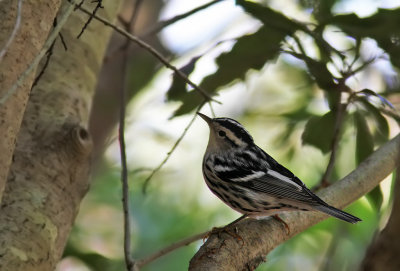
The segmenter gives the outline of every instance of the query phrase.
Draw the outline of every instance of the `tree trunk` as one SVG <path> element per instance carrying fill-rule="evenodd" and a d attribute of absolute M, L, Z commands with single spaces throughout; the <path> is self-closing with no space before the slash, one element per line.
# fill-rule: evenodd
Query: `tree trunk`
<path fill-rule="evenodd" d="M 89 17 L 76 10 L 71 16 L 61 32 L 69 50 L 65 51 L 60 41 L 56 42 L 50 62 L 42 78 L 33 90 L 28 102 L 18 137 L 13 159 L 2 200 L 0 214 L 0 270 L 30 270 L 53 270 L 61 256 L 70 230 L 76 215 L 81 200 L 87 190 L 90 165 L 91 139 L 86 129 L 91 102 L 106 46 L 110 35 L 110 30 L 100 23 L 92 21 L 79 41 L 76 37 Z M 116 16 L 120 0 L 103 1 L 104 7 L 98 14 L 112 21 Z M 46 8 L 34 13 L 38 20 L 42 20 Z M 30 38 L 31 32 L 24 32 L 25 37 Z M 93 5 L 88 2 L 87 7 L 93 9 Z M 53 20 L 47 21 L 49 29 Z M 18 62 L 16 57 L 11 61 Z M 71 5 L 67 1 L 64 5 Z"/>
<path fill-rule="evenodd" d="M 396 174 L 396 181 L 393 192 L 394 200 L 390 218 L 386 226 L 369 247 L 365 256 L 360 270 L 367 271 L 378 271 L 382 270 L 391 271 L 396 271 L 400 270 L 400 238 L 399 234 L 400 224 L 400 166 L 398 166 Z"/>
<path fill-rule="evenodd" d="M 18 77 L 28 66 L 41 49 L 52 26 L 56 13 L 60 6 L 61 0 L 38 1 L 34 0 L 22 2 L 19 17 L 18 10 L 19 1 L 13 0 L 4 0 L 0 2 L 0 108 L 0 130 L 1 134 L 0 147 L 0 202 L 2 196 L 7 177 L 8 172 L 11 161 L 17 135 L 19 130 L 32 83 L 34 78 L 33 72 L 17 89 L 15 94 L 5 99 L 7 92 L 16 81 Z M 21 20 L 19 24 L 17 22 L 17 17 Z M 14 34 L 13 31 L 19 25 Z"/>

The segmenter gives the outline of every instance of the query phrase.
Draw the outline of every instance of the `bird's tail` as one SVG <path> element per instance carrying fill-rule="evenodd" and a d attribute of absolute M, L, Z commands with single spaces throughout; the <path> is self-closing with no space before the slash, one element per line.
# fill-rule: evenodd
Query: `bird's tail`
<path fill-rule="evenodd" d="M 313 206 L 313 208 L 320 211 L 337 218 L 350 223 L 354 224 L 363 220 L 350 214 L 333 207 L 328 205 L 319 205 L 317 206 Z"/>

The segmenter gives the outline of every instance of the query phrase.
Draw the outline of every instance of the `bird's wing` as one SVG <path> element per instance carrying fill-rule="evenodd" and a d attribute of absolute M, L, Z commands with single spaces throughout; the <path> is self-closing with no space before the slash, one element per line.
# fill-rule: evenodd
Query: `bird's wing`
<path fill-rule="evenodd" d="M 237 180 L 236 185 L 255 191 L 266 194 L 272 197 L 285 199 L 287 200 L 304 202 L 310 204 L 319 204 L 321 203 L 319 198 L 303 185 L 299 185 L 297 181 L 302 181 L 298 180 L 294 181 L 289 178 L 284 176 L 277 172 L 272 170 L 265 171 L 263 175 L 260 173 L 258 177 L 243 181 Z"/>
<path fill-rule="evenodd" d="M 213 165 L 212 170 L 215 175 L 222 181 L 257 192 L 264 193 L 272 197 L 295 201 L 305 202 L 309 204 L 320 204 L 324 202 L 320 199 L 306 187 L 304 183 L 289 170 L 280 164 L 260 148 L 255 145 L 250 149 L 234 153 L 232 157 L 219 157 L 214 159 L 213 163 L 210 163 L 209 168 Z"/>

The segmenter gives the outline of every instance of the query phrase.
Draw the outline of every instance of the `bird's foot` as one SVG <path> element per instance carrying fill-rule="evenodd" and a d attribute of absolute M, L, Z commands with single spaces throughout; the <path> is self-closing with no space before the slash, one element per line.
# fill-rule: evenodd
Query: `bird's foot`
<path fill-rule="evenodd" d="M 286 230 L 287 235 L 290 235 L 290 229 L 288 225 L 283 219 L 278 216 L 280 215 L 273 215 L 272 217 L 279 222 L 283 224 Z"/>
<path fill-rule="evenodd" d="M 225 233 L 229 235 L 239 241 L 243 242 L 243 241 L 242 237 L 238 234 L 238 230 L 236 226 L 235 227 L 231 227 L 229 224 L 228 226 L 220 227 L 215 227 L 210 230 L 203 238 L 203 242 L 211 236 L 211 235 L 216 234 L 218 235 L 218 238 L 221 238 L 221 234 L 224 233 Z"/>

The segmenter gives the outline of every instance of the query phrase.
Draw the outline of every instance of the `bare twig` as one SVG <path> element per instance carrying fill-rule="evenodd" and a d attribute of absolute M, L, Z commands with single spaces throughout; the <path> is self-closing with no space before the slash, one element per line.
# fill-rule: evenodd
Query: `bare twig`
<path fill-rule="evenodd" d="M 181 71 L 176 67 L 171 64 L 164 56 L 154 48 L 137 37 L 129 33 L 125 30 L 113 24 L 107 20 L 97 15 L 93 14 L 89 11 L 82 7 L 78 9 L 89 15 L 91 15 L 97 20 L 110 27 L 116 31 L 141 47 L 145 49 L 155 57 L 168 68 L 172 70 L 182 78 L 185 82 L 191 86 L 203 96 L 207 101 L 211 100 L 215 102 L 220 103 L 211 97 L 204 89 L 197 85 L 193 82 Z"/>
<path fill-rule="evenodd" d="M 32 82 L 31 91 L 34 88 L 39 81 L 43 75 L 48 66 L 50 59 L 53 54 L 53 50 L 56 40 L 54 40 L 52 45 L 50 47 L 46 54 L 47 56 L 44 64 L 41 70 L 37 76 L 36 77 L 33 83 Z"/>
<path fill-rule="evenodd" d="M 143 186 L 143 193 L 146 193 L 147 187 L 150 181 L 154 175 L 156 173 L 161 169 L 164 164 L 168 161 L 172 154 L 178 146 L 181 141 L 184 137 L 196 118 L 197 116 L 197 111 L 198 113 L 205 103 L 204 101 L 198 108 L 196 111 L 196 112 L 193 117 L 189 123 L 185 128 L 183 132 L 179 138 L 177 140 L 171 149 L 167 154 L 163 161 L 155 168 L 153 170 L 150 174 L 145 180 Z"/>
<path fill-rule="evenodd" d="M 55 26 L 41 50 L 33 60 L 25 71 L 21 74 L 13 85 L 5 92 L 4 96 L 0 98 L 0 106 L 4 104 L 8 99 L 17 89 L 17 88 L 21 86 L 26 78 L 34 69 L 38 65 L 40 61 L 49 49 L 59 34 L 61 29 L 66 22 L 68 18 L 71 14 L 74 8 L 76 0 L 71 0 L 71 5 L 66 5 L 63 10 L 59 13 L 60 15 L 57 26 Z"/>
<path fill-rule="evenodd" d="M 216 115 L 213 108 L 212 104 L 209 102 L 208 103 L 211 113 L 212 117 L 215 118 L 216 116 Z"/>
<path fill-rule="evenodd" d="M 123 210 L 124 218 L 124 253 L 125 263 L 127 271 L 136 270 L 136 265 L 135 261 L 132 256 L 131 249 L 130 205 L 129 194 L 128 172 L 128 168 L 126 158 L 126 152 L 124 134 L 125 121 L 126 109 L 126 100 L 125 96 L 127 87 L 127 75 L 128 59 L 129 41 L 127 38 L 127 42 L 124 51 L 123 65 L 124 69 L 123 81 L 123 85 L 120 91 L 120 99 L 119 134 L 120 148 L 122 169 L 121 173 L 122 191 Z M 132 15 L 129 24 L 129 29 L 133 28 L 136 16 L 137 16 L 137 8 L 140 4 L 141 0 L 137 0 L 135 10 Z"/>
<path fill-rule="evenodd" d="M 150 29 L 146 31 L 145 32 L 142 36 L 146 36 L 153 35 L 159 32 L 166 27 L 177 22 L 178 21 L 186 18 L 192 15 L 197 12 L 207 8 L 219 2 L 224 1 L 222 0 L 215 0 L 193 9 L 187 12 L 176 16 L 167 20 L 161 21 L 156 25 Z"/>
<path fill-rule="evenodd" d="M 136 0 L 134 4 L 134 6 L 132 14 L 130 19 L 128 22 L 119 17 L 119 19 L 127 32 L 134 34 L 134 25 L 137 19 L 139 12 L 139 10 L 143 0 Z M 122 50 L 125 52 L 125 56 L 127 54 L 127 50 L 130 44 L 130 40 L 127 38 L 125 42 L 120 47 L 115 49 L 115 51 L 111 53 L 111 55 L 115 55 L 113 54 L 119 51 Z"/>
<path fill-rule="evenodd" d="M 100 8 L 103 8 L 102 4 L 102 0 L 94 0 L 97 1 L 97 5 L 96 6 L 90 15 L 89 19 L 87 20 L 85 24 L 82 28 L 80 33 L 77 36 L 78 40 L 80 38 L 90 23 L 97 12 Z M 83 0 L 81 3 L 77 5 L 77 8 L 80 9 L 82 8 Z"/>
<path fill-rule="evenodd" d="M 339 144 L 341 131 L 342 130 L 344 117 L 346 112 L 347 104 L 342 104 L 341 101 L 341 92 L 340 95 L 338 99 L 338 103 L 336 115 L 335 124 L 331 146 L 331 153 L 329 161 L 325 172 L 320 182 L 317 186 L 313 188 L 314 191 L 327 186 L 330 184 L 330 179 L 336 160 L 337 152 Z"/>
<path fill-rule="evenodd" d="M 53 51 L 56 40 L 54 40 L 48 51 L 46 53 L 46 59 L 41 71 L 39 73 L 36 77 L 31 87 L 31 91 L 34 88 L 41 78 L 46 70 L 50 61 L 52 54 L 53 56 Z M 59 36 L 61 43 L 64 48 L 65 51 L 67 51 L 67 46 L 61 32 L 59 32 Z M 56 17 L 53 22 L 53 27 L 57 26 L 57 17 Z"/>
<path fill-rule="evenodd" d="M 140 268 L 159 258 L 168 254 L 181 247 L 186 246 L 194 242 L 203 238 L 208 235 L 210 231 L 204 231 L 206 232 L 199 233 L 172 244 L 142 259 L 137 262 L 137 267 Z"/>
<path fill-rule="evenodd" d="M 22 7 L 23 0 L 18 0 L 17 7 L 17 12 L 16 19 L 13 30 L 4 46 L 3 47 L 0 51 L 0 62 L 1 62 L 9 46 L 10 46 L 16 35 L 20 26 L 21 19 L 21 15 Z"/>
<path fill-rule="evenodd" d="M 60 31 L 59 35 L 61 43 L 65 51 L 68 51 L 68 48 L 64 38 L 61 32 Z"/>
<path fill-rule="evenodd" d="M 132 33 L 136 32 L 134 30 L 134 26 L 138 17 L 139 11 L 141 6 L 143 2 L 143 0 L 135 0 L 133 12 L 131 17 L 129 21 L 127 30 L 132 32 Z"/>
<path fill-rule="evenodd" d="M 121 172 L 122 192 L 122 198 L 124 221 L 124 255 L 126 267 L 128 271 L 132 269 L 134 265 L 134 261 L 131 255 L 131 238 L 130 215 L 129 187 L 128 180 L 128 170 L 126 156 L 125 140 L 124 136 L 125 118 L 125 89 L 126 88 L 122 87 L 120 93 L 120 105 L 119 128 L 119 138 L 121 161 L 122 168 Z"/>

